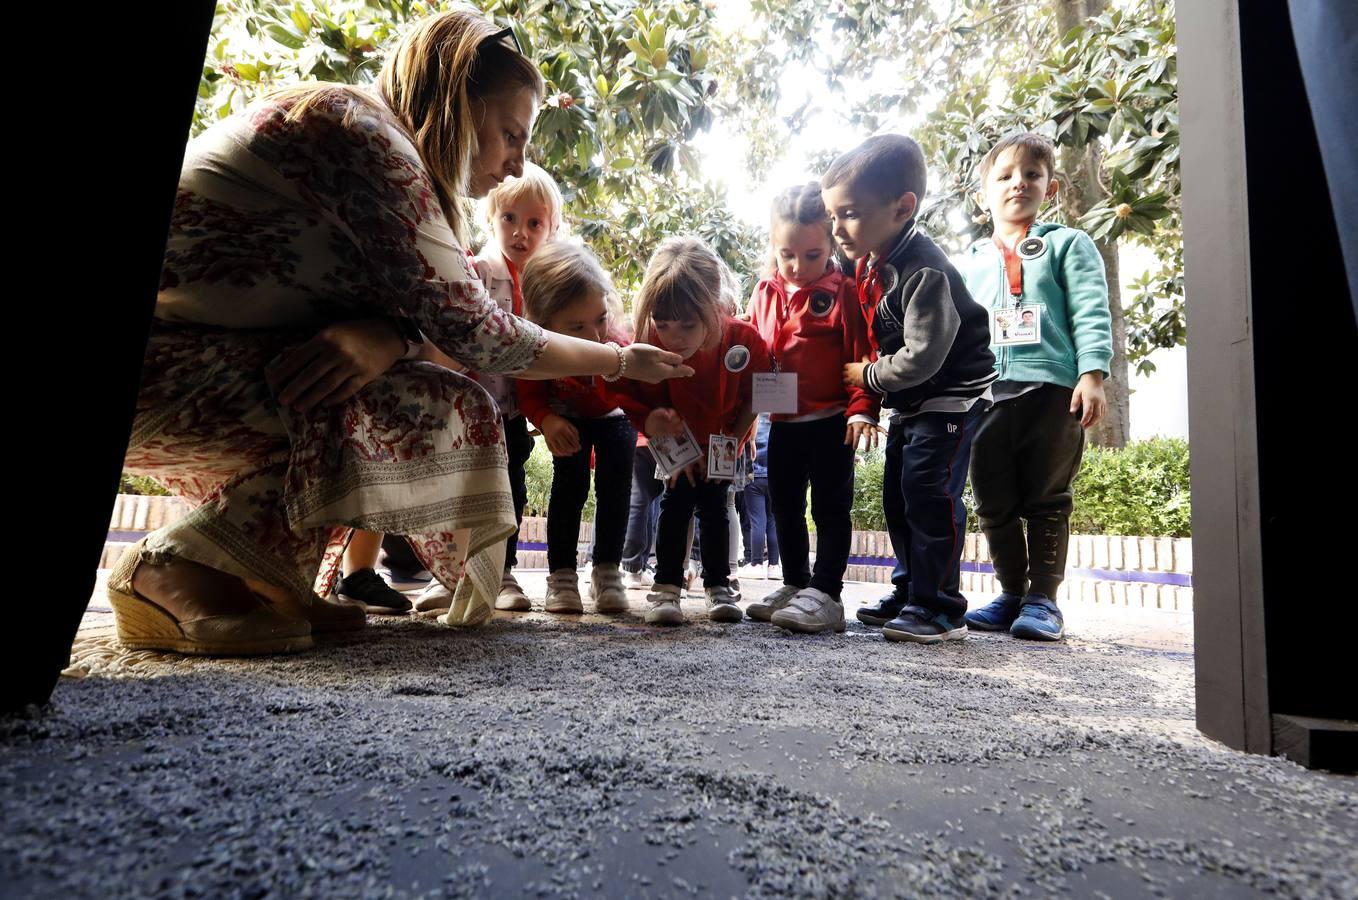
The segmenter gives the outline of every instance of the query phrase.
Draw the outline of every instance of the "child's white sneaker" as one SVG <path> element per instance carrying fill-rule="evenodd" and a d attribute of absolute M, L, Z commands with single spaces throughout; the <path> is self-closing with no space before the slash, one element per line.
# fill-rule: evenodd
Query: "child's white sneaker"
<path fill-rule="evenodd" d="M 746 615 L 751 619 L 766 622 L 770 621 L 772 614 L 786 606 L 796 595 L 800 589 L 791 585 L 782 585 L 761 599 L 753 602 L 746 607 Z"/>
<path fill-rule="evenodd" d="M 646 598 L 649 605 L 644 617 L 647 624 L 660 625 L 679 625 L 686 624 L 687 620 L 680 606 L 681 591 L 677 585 L 656 584 L 652 592 Z"/>
<path fill-rule="evenodd" d="M 714 622 L 738 622 L 743 619 L 744 613 L 736 603 L 737 596 L 728 587 L 722 586 L 705 588 L 705 598 L 709 619 Z"/>
<path fill-rule="evenodd" d="M 626 572 L 623 579 L 626 589 L 648 589 L 654 585 L 654 579 L 650 572 L 643 570 L 635 573 L 631 572 Z"/>
<path fill-rule="evenodd" d="M 503 575 L 499 592 L 495 604 L 496 610 L 521 611 L 531 610 L 531 603 L 511 570 L 506 570 Z"/>
<path fill-rule="evenodd" d="M 590 594 L 598 613 L 607 614 L 626 612 L 629 607 L 621 573 L 617 564 L 604 563 L 594 565 L 590 578 Z"/>
<path fill-rule="evenodd" d="M 583 612 L 583 606 L 578 587 L 578 578 L 576 570 L 563 568 L 551 572 L 548 577 L 545 605 L 545 612 L 559 614 L 577 614 Z"/>
<path fill-rule="evenodd" d="M 433 580 L 417 597 L 414 603 L 414 608 L 417 613 L 425 613 L 444 612 L 451 608 L 453 600 L 453 593 L 436 580 Z"/>
<path fill-rule="evenodd" d="M 818 589 L 808 587 L 801 590 L 781 609 L 774 612 L 769 620 L 773 624 L 799 633 L 819 633 L 831 630 L 842 633 L 846 627 L 843 605 L 828 594 Z"/>
<path fill-rule="evenodd" d="M 783 572 L 781 564 L 777 563 L 766 564 L 765 578 L 769 580 L 783 581 Z"/>

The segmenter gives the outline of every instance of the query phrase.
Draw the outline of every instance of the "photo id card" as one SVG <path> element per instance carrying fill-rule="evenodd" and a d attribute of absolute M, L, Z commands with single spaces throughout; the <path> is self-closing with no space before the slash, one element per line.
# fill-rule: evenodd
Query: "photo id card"
<path fill-rule="evenodd" d="M 737 450 L 738 446 L 736 438 L 718 434 L 714 434 L 709 437 L 709 442 L 707 462 L 707 477 L 708 481 L 727 480 L 734 480 L 737 470 Z"/>
<path fill-rule="evenodd" d="M 650 439 L 650 446 L 659 471 L 667 478 L 702 458 L 702 454 L 690 429 L 685 424 L 683 433 L 675 437 L 659 436 Z"/>
<path fill-rule="evenodd" d="M 991 330 L 993 343 L 1000 346 L 1040 344 L 1041 310 L 1037 305 L 1014 306 L 992 310 Z"/>
<path fill-rule="evenodd" d="M 754 373 L 752 404 L 753 412 L 760 413 L 793 414 L 798 413 L 798 377 L 796 373 L 767 373 Z"/>

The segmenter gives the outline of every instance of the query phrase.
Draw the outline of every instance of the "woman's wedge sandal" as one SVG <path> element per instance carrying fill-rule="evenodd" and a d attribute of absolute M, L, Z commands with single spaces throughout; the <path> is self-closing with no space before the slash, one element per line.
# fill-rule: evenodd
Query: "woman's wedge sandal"
<path fill-rule="evenodd" d="M 115 616 L 115 625 L 120 642 L 127 648 L 165 650 L 191 655 L 236 656 L 290 653 L 312 648 L 311 626 L 307 621 L 285 616 L 264 603 L 250 612 L 204 617 L 181 622 L 162 607 L 137 593 L 132 585 L 133 574 L 144 560 L 144 538 L 125 551 L 111 571 L 107 585 L 107 595 Z"/>

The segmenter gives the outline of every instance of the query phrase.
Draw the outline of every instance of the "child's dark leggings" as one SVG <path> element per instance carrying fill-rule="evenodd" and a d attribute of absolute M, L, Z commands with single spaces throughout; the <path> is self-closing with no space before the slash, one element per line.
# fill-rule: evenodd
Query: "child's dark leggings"
<path fill-rule="evenodd" d="M 1072 389 L 1048 383 L 1023 395 L 999 402 L 982 417 L 973 446 L 971 476 L 979 518 L 1002 590 L 1020 596 L 1033 591 L 1053 599 L 1064 578 L 1069 538 L 1069 521 L 1073 506 L 1072 484 L 1080 468 L 1086 438 L 1078 417 L 1069 412 Z M 1026 539 L 1022 520 L 1027 522 Z"/>
<path fill-rule="evenodd" d="M 617 415 L 596 419 L 567 418 L 580 435 L 580 450 L 570 457 L 553 457 L 553 480 L 548 509 L 548 564 L 551 571 L 576 568 L 581 514 L 589 492 L 591 450 L 594 456 L 594 477 L 596 504 L 594 523 L 594 548 L 592 562 L 618 564 L 621 559 L 628 514 L 636 433 L 625 416 Z"/>
<path fill-rule="evenodd" d="M 516 522 L 520 524 L 527 498 L 526 481 L 526 463 L 533 450 L 534 442 L 529 436 L 526 418 L 522 415 L 503 419 L 508 462 L 508 471 Z M 510 570 L 517 565 L 517 546 L 519 533 L 517 529 L 508 538 L 506 544 L 505 569 Z"/>
<path fill-rule="evenodd" d="M 690 484 L 686 476 L 680 475 L 676 485 L 667 489 L 661 499 L 656 545 L 657 562 L 655 584 L 684 585 L 685 559 L 689 523 L 696 510 L 700 527 L 698 535 L 703 563 L 704 587 L 729 586 L 729 527 L 727 517 L 727 496 L 730 482 L 699 480 L 696 486 Z"/>
<path fill-rule="evenodd" d="M 799 588 L 814 587 L 839 600 L 851 545 L 854 468 L 854 447 L 845 444 L 846 417 L 840 414 L 808 422 L 773 422 L 768 439 L 768 484 L 778 536 L 778 552 L 782 560 L 784 584 Z M 811 509 L 817 532 L 817 556 L 814 571 L 809 567 L 809 537 L 805 517 L 808 484 L 811 492 Z"/>

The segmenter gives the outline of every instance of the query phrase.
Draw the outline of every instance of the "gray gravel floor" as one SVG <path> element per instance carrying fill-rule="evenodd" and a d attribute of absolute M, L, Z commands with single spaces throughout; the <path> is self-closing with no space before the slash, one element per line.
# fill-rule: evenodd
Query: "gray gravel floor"
<path fill-rule="evenodd" d="M 692 601 L 693 626 L 661 631 L 641 623 L 642 593 L 632 591 L 633 615 L 612 620 L 508 614 L 466 633 L 414 618 L 373 619 L 365 633 L 329 640 L 304 655 L 245 662 L 120 653 L 98 628 L 83 632 L 78 655 L 89 675 L 61 682 L 50 712 L 0 723 L 0 897 L 584 896 L 1241 896 L 1358 897 L 1358 781 L 1229 751 L 1193 730 L 1192 658 L 1183 635 L 1125 642 L 1127 629 L 1092 623 L 1058 646 L 975 633 L 964 643 L 930 648 L 891 644 L 852 620 L 847 634 L 800 638 L 762 624 L 711 625 Z M 880 590 L 860 584 L 849 591 L 851 608 Z M 755 581 L 747 598 L 772 587 Z"/>

